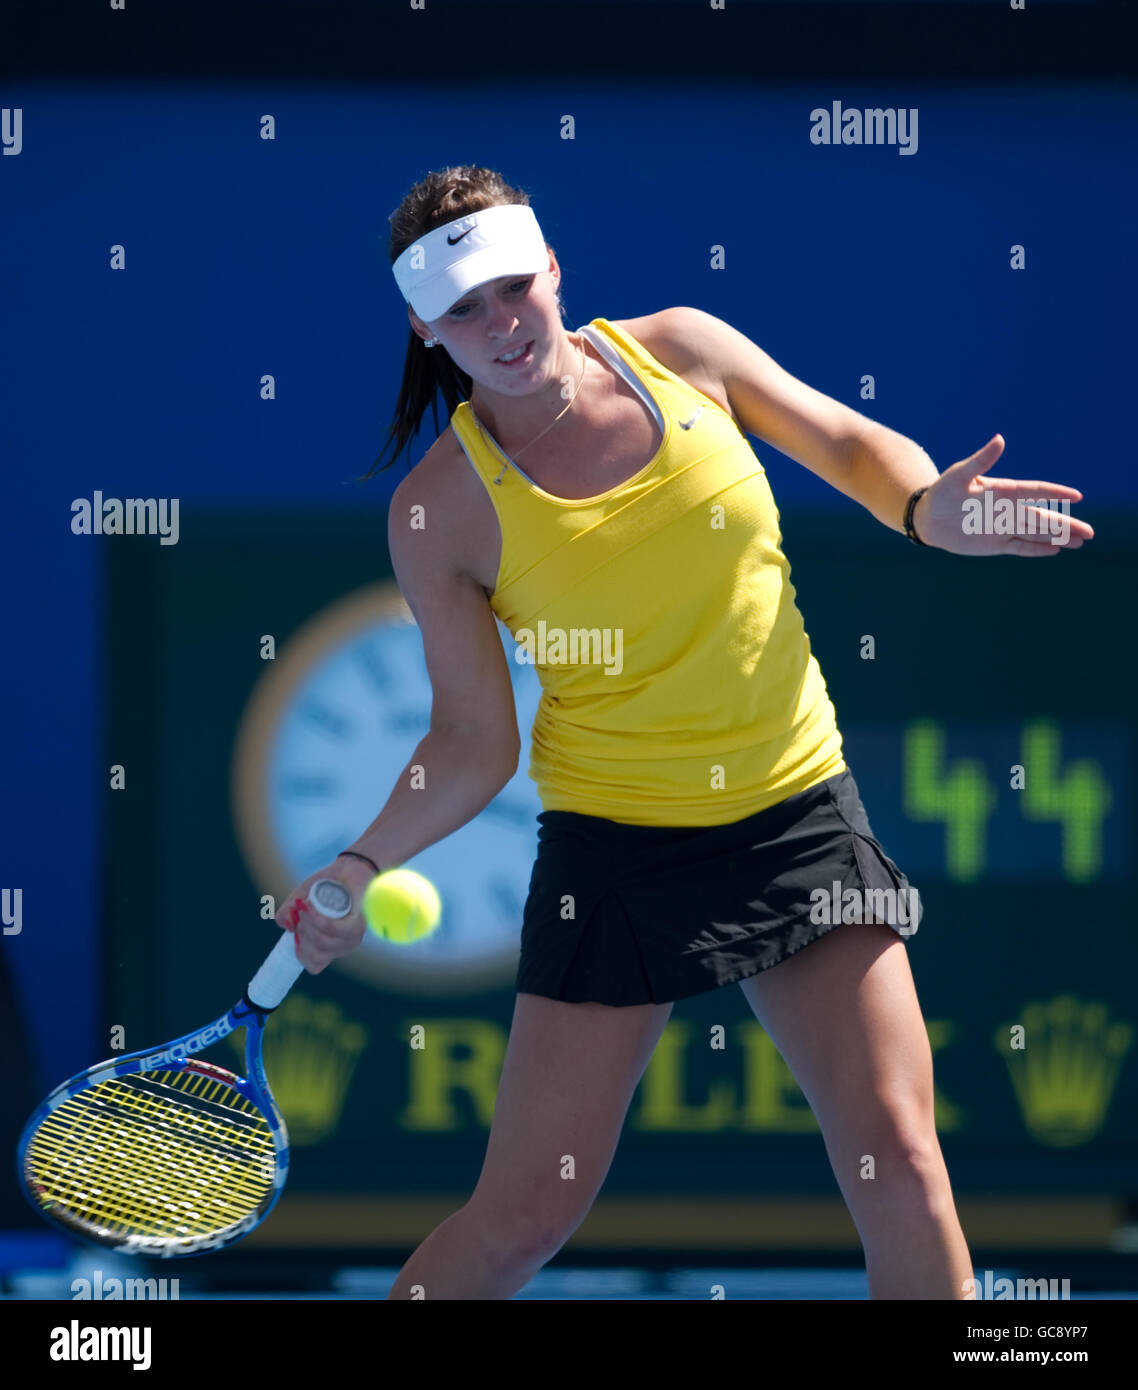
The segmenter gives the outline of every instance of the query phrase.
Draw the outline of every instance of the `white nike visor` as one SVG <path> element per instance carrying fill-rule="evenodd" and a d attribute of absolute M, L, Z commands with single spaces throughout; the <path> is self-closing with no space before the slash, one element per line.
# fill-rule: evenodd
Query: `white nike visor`
<path fill-rule="evenodd" d="M 549 270 L 549 252 L 534 212 L 525 204 L 504 204 L 478 211 L 431 230 L 403 251 L 392 266 L 397 285 L 416 315 L 427 323 L 442 316 L 465 293 L 480 284 L 509 274 L 526 275 Z"/>

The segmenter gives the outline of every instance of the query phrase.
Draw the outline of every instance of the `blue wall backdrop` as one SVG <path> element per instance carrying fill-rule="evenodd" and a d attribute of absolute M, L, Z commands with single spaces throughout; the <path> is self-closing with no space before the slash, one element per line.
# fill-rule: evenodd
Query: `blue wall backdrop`
<path fill-rule="evenodd" d="M 2 102 L 22 112 L 22 149 L 0 159 L 4 333 L 0 337 L 5 498 L 0 574 L 6 611 L 4 887 L 23 886 L 23 934 L 5 939 L 44 1087 L 103 1053 L 91 980 L 100 970 L 100 827 L 107 777 L 104 719 L 102 549 L 153 540 L 73 535 L 72 501 L 103 495 L 312 509 L 358 497 L 377 507 L 406 470 L 403 463 L 357 492 L 344 485 L 372 463 L 393 409 L 407 336 L 405 309 L 387 266 L 387 216 L 413 181 L 446 164 L 485 163 L 525 189 L 563 266 L 568 324 L 645 314 L 672 304 L 692 304 L 732 322 L 797 377 L 919 441 L 942 469 L 1002 432 L 1008 446 L 997 472 L 1076 484 L 1100 539 L 1129 533 L 1138 504 L 1132 449 L 1135 291 L 1131 262 L 1138 97 L 1123 86 L 958 87 L 828 81 L 799 86 L 565 82 L 486 89 L 470 85 L 135 84 L 117 89 L 34 81 L 9 85 Z M 918 110 L 916 154 L 891 146 L 817 146 L 809 140 L 811 110 L 833 104 Z M 855 505 L 755 440 L 781 507 L 850 514 Z M 187 846 L 185 891 L 209 899 L 210 867 Z M 576 139 L 559 136 L 564 113 L 576 117 Z M 125 247 L 125 270 L 109 268 L 113 246 Z M 265 373 L 276 378 L 276 399 L 260 398 Z M 858 395 L 865 375 L 876 380 L 876 399 Z M 411 458 L 432 441 L 429 415 Z M 1026 269 L 1009 268 L 1016 245 L 1025 247 Z M 275 118 L 275 139 L 261 138 L 264 115 Z M 725 269 L 711 269 L 713 247 L 724 247 Z M 48 1007 L 65 1026 L 47 1032 Z"/>

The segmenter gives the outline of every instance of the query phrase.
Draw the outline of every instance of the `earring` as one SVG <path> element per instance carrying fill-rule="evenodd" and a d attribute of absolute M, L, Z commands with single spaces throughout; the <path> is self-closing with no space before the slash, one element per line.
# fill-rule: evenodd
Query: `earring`
<path fill-rule="evenodd" d="M 437 338 L 431 338 L 423 341 L 426 348 L 430 348 L 436 346 L 439 341 Z"/>

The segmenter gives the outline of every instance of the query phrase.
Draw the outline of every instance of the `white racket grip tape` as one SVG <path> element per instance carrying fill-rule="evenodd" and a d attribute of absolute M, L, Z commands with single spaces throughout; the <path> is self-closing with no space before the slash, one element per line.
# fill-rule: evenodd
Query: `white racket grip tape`
<path fill-rule="evenodd" d="M 250 1001 L 262 1009 L 275 1009 L 283 1000 L 304 969 L 295 952 L 295 938 L 292 932 L 282 931 L 282 936 L 249 984 L 247 994 Z M 343 885 L 332 879 L 323 878 L 314 882 L 308 890 L 308 898 L 321 915 L 334 919 L 346 917 L 352 909 L 352 895 Z"/>
<path fill-rule="evenodd" d="M 280 938 L 250 982 L 247 991 L 248 1000 L 261 1009 L 274 1009 L 280 1004 L 305 968 L 296 956 L 294 933 L 282 929 Z"/>

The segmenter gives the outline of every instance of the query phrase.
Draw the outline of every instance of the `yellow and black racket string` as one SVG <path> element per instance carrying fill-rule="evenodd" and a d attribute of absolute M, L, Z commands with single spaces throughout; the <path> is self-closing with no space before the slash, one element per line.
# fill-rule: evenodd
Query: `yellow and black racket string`
<path fill-rule="evenodd" d="M 114 1236 L 134 1234 L 171 1239 L 220 1231 L 256 1210 L 272 1191 L 276 1155 L 271 1130 L 260 1110 L 230 1086 L 212 1076 L 182 1070 L 131 1074 L 105 1079 L 69 1098 L 45 1117 L 26 1151 L 25 1179 L 42 1207 L 63 1222 Z"/>

